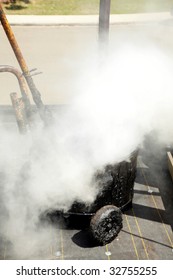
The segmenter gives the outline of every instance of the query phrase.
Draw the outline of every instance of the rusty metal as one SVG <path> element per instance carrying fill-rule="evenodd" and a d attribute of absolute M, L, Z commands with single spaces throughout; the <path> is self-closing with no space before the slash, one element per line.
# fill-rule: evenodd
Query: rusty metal
<path fill-rule="evenodd" d="M 29 107 L 30 105 L 29 93 L 26 82 L 22 74 L 19 70 L 12 66 L 6 65 L 0 65 L 0 72 L 7 72 L 11 73 L 15 75 L 18 81 L 21 92 L 21 94 L 25 102 Z"/>
<path fill-rule="evenodd" d="M 50 112 L 48 112 L 43 103 L 41 99 L 41 95 L 37 88 L 36 87 L 33 80 L 31 76 L 25 60 L 17 42 L 11 27 L 8 21 L 1 4 L 0 5 L 0 19 L 1 23 L 9 41 L 14 52 L 18 62 L 20 66 L 27 83 L 32 95 L 34 101 L 37 107 L 41 118 L 44 122 L 46 124 L 48 124 L 50 121 L 51 117 Z"/>
<path fill-rule="evenodd" d="M 14 92 L 10 94 L 12 103 L 14 109 L 17 122 L 19 130 L 21 134 L 25 134 L 27 131 L 27 120 L 25 112 L 25 105 L 22 99 L 23 98 L 18 98 L 17 93 Z"/>
<path fill-rule="evenodd" d="M 27 85 L 25 79 L 20 71 L 14 67 L 7 65 L 0 65 L 0 73 L 7 72 L 11 73 L 15 75 L 18 81 L 21 93 L 22 98 L 19 99 L 21 99 L 20 104 L 23 103 L 22 108 L 23 106 L 22 112 L 20 108 L 22 107 L 17 103 L 16 98 L 16 97 L 13 93 L 11 98 L 13 106 L 15 110 L 15 113 L 18 125 L 20 122 L 21 124 L 21 117 L 17 117 L 22 114 L 23 116 L 23 123 L 30 126 L 30 124 L 32 116 L 32 110 L 30 101 L 29 97 L 29 93 Z M 23 133 L 27 129 L 20 128 L 24 126 L 22 125 L 19 126 L 19 131 Z M 19 114 L 17 113 L 16 115 L 16 110 L 18 111 L 19 109 L 20 113 Z M 25 111 L 25 112 L 23 111 L 24 109 Z"/>

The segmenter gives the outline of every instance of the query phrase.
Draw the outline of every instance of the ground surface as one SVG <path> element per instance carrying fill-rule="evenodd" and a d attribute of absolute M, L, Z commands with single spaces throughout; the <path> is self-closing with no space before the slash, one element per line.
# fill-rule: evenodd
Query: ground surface
<path fill-rule="evenodd" d="M 173 184 L 167 166 L 166 149 L 156 148 L 156 142 L 149 141 L 147 140 L 139 155 L 138 160 L 137 176 L 135 181 L 133 207 L 129 210 L 123 213 L 123 228 L 117 238 L 111 243 L 105 246 L 97 246 L 93 244 L 86 230 L 64 228 L 55 223 L 55 230 L 49 232 L 49 242 L 42 244 L 32 255 L 25 258 L 32 259 L 65 259 L 77 260 L 75 259 L 87 260 L 126 259 L 137 260 L 135 259 L 164 260 L 173 260 L 173 234 L 172 230 L 173 226 Z M 0 252 L 0 259 L 22 259 L 22 256 L 17 256 L 10 251 L 9 244 L 1 241 Z M 16 129 L 13 116 L 5 111 L 1 109 L 1 120 L 6 119 L 5 126 L 10 128 Z"/>
<path fill-rule="evenodd" d="M 43 73 L 33 77 L 36 85 L 41 93 L 44 104 L 59 104 L 68 103 L 76 94 L 80 89 L 80 82 L 88 67 L 92 66 L 93 61 L 96 60 L 98 51 L 98 30 L 97 26 L 15 26 L 13 29 L 20 47 L 30 70 L 36 68 Z M 119 24 L 110 26 L 110 47 L 113 55 L 119 49 L 127 45 L 135 47 L 142 51 L 147 47 L 155 48 L 167 55 L 172 59 L 173 41 L 173 19 L 168 21 L 163 21 L 155 23 L 137 24 Z M 13 90 L 20 94 L 16 78 L 8 73 L 0 73 L 1 92 L 0 99 L 0 104 L 9 105 L 11 101 L 9 95 Z M 1 48 L 0 59 L 1 65 L 6 64 L 19 68 L 17 61 L 2 28 L 0 28 Z M 87 84 L 86 80 L 83 81 Z"/>

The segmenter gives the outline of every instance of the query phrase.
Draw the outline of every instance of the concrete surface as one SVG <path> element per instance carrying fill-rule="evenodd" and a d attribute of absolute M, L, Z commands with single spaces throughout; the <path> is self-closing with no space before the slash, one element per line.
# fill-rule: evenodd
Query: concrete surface
<path fill-rule="evenodd" d="M 44 15 L 8 15 L 7 17 L 11 25 L 66 25 L 94 25 L 98 24 L 99 19 L 99 15 Z M 134 14 L 114 14 L 110 15 L 110 24 L 134 23 L 141 22 L 139 23 L 150 22 L 155 22 L 172 19 L 171 13 L 169 12 L 163 12 L 159 13 L 148 13 L 140 14 L 142 13 Z"/>
<path fill-rule="evenodd" d="M 115 240 L 105 246 L 97 246 L 92 243 L 87 230 L 73 229 L 61 226 L 57 223 L 54 224 L 54 231 L 49 230 L 49 241 L 41 245 L 35 252 L 31 252 L 26 259 L 34 259 L 72 260 L 147 260 L 173 260 L 173 183 L 167 167 L 166 154 L 165 148 L 156 148 L 155 143 L 150 140 L 144 144 L 144 148 L 139 152 L 137 174 L 134 187 L 134 192 L 133 207 L 123 213 L 123 228 Z M 3 242 L 0 237 L 0 260 L 23 259 L 22 256 L 16 256 L 13 251 L 11 245 L 7 242 Z M 17 129 L 16 125 L 10 108 L 6 108 L 6 118 L 4 118 L 4 125 L 9 129 Z"/>
<path fill-rule="evenodd" d="M 42 96 L 44 104 L 63 104 L 69 102 L 79 93 L 82 79 L 87 83 L 86 79 L 84 79 L 85 73 L 87 76 L 87 70 L 97 58 L 98 48 L 98 29 L 97 25 L 85 25 L 79 26 L 13 26 L 13 30 L 19 45 L 27 63 L 29 69 L 37 68 L 43 74 L 33 77 L 35 83 Z M 158 22 L 134 24 L 115 24 L 110 26 L 109 43 L 112 53 L 128 44 L 132 46 L 139 47 L 141 51 L 150 46 L 160 50 L 171 58 L 173 47 L 173 20 L 163 20 L 162 22 Z M 0 73 L 1 94 L 0 95 L 0 104 L 9 105 L 10 101 L 9 94 L 14 91 L 20 94 L 17 82 L 15 77 L 8 73 Z M 0 28 L 1 47 L 0 60 L 1 65 L 6 64 L 14 66 L 20 69 L 14 54 L 2 28 Z"/>

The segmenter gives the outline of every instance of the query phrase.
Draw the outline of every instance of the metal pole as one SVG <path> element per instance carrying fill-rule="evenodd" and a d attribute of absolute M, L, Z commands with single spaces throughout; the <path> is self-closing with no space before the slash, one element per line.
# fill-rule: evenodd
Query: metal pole
<path fill-rule="evenodd" d="M 109 32 L 109 26 L 110 10 L 111 0 L 100 0 L 99 15 L 99 42 L 102 43 L 106 43 L 108 42 Z"/>
<path fill-rule="evenodd" d="M 50 120 L 50 115 L 46 110 L 44 105 L 41 99 L 41 95 L 39 91 L 37 89 L 30 74 L 30 72 L 28 68 L 25 60 L 20 49 L 10 25 L 4 12 L 2 6 L 0 2 L 0 20 L 8 39 L 14 52 L 22 71 L 28 85 L 32 94 L 33 99 L 38 109 L 40 116 L 45 123 L 48 124 Z"/>

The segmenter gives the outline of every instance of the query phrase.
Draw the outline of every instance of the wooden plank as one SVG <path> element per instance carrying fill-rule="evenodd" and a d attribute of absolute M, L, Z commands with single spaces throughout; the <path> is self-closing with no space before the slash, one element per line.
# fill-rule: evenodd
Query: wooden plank
<path fill-rule="evenodd" d="M 168 160 L 168 167 L 170 174 L 172 178 L 173 181 L 173 157 L 171 153 L 172 152 L 167 152 Z"/>

